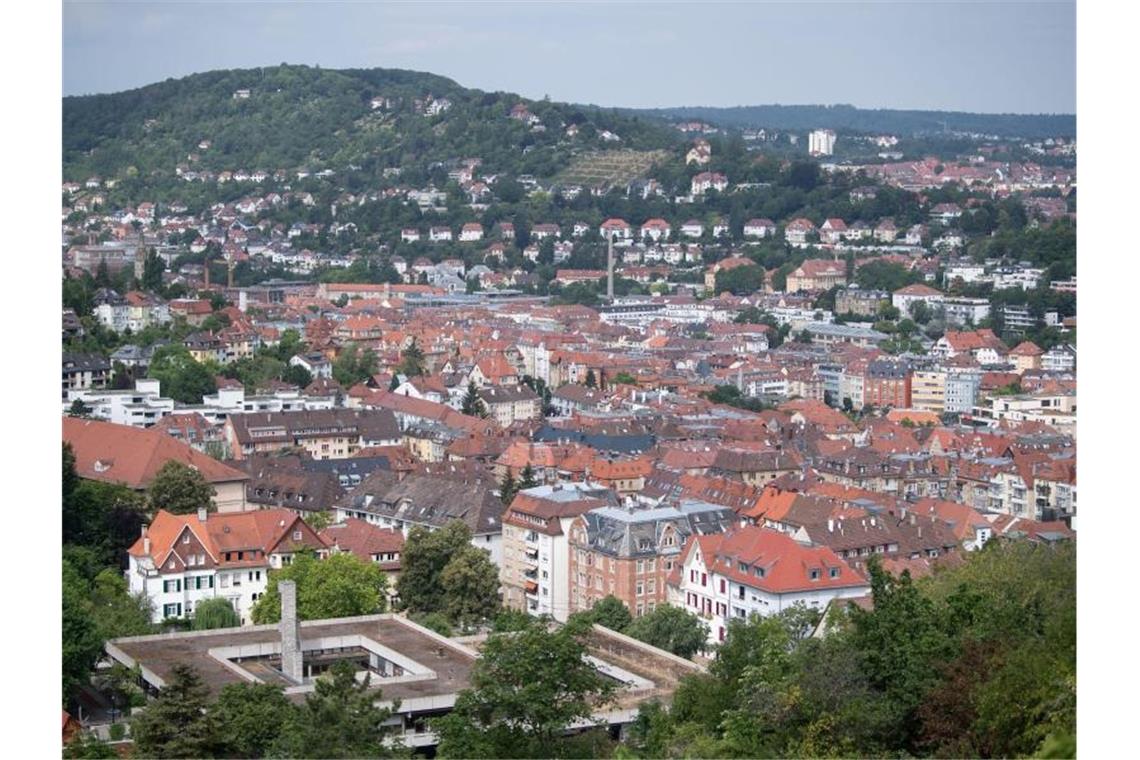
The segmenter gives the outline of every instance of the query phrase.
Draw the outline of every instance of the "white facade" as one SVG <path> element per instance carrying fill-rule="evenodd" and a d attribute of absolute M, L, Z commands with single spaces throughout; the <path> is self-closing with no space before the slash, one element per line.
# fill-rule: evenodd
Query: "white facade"
<path fill-rule="evenodd" d="M 813 155 L 825 155 L 829 156 L 833 154 L 836 140 L 836 135 L 834 131 L 830 130 L 813 130 L 809 135 L 809 153 Z"/>
<path fill-rule="evenodd" d="M 94 418 L 117 424 L 139 427 L 149 427 L 174 411 L 174 400 L 160 396 L 160 381 L 152 379 L 141 379 L 136 381 L 134 390 L 97 390 L 91 389 L 69 390 L 64 405 L 65 414 L 75 400 L 79 400 L 92 410 L 91 414 Z"/>
<path fill-rule="evenodd" d="M 753 585 L 745 584 L 710 570 L 711 558 L 703 557 L 699 547 L 695 545 L 681 566 L 681 582 L 674 599 L 677 605 L 701 618 L 708 627 L 707 643 L 711 647 L 724 641 L 729 620 L 735 618 L 744 620 L 754 614 L 764 617 L 778 613 L 797 604 L 822 611 L 832 599 L 865 596 L 870 590 L 869 585 L 845 567 L 839 570 L 857 579 L 852 586 L 797 590 L 785 593 L 775 593 Z"/>

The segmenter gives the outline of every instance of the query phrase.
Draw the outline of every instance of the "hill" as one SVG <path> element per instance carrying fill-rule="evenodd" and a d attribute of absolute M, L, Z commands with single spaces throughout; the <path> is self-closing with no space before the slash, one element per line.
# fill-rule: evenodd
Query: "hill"
<path fill-rule="evenodd" d="M 1076 116 L 1069 114 L 1046 114 L 1030 115 L 857 108 L 849 105 L 758 105 L 722 108 L 718 107 L 683 107 L 656 109 L 628 109 L 626 113 L 662 118 L 672 121 L 701 120 L 724 128 L 747 129 L 809 130 L 822 128 L 871 133 L 888 133 L 907 136 L 933 134 L 945 131 L 1025 138 L 1073 137 L 1076 131 Z"/>
<path fill-rule="evenodd" d="M 367 177 L 391 166 L 427 173 L 434 164 L 478 156 L 491 171 L 549 177 L 566 167 L 575 155 L 610 146 L 642 151 L 670 147 L 681 138 L 658 120 L 597 108 L 530 100 L 508 93 L 486 93 L 428 73 L 388 69 L 327 70 L 305 66 L 282 65 L 255 69 L 211 71 L 119 93 L 63 98 L 64 179 L 80 181 L 93 174 L 105 177 L 174 177 L 176 167 L 194 171 L 328 169 L 340 172 L 353 165 Z M 533 119 L 510 117 L 511 109 L 522 102 Z M 616 146 L 599 140 L 603 130 L 621 137 Z M 564 129 L 572 123 L 580 128 L 571 139 Z"/>

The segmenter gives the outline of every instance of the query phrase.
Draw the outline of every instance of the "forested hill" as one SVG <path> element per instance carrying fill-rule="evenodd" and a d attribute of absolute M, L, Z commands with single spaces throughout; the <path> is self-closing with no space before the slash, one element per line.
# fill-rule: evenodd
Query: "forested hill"
<path fill-rule="evenodd" d="M 489 170 L 547 177 L 563 168 L 574 153 L 605 148 L 657 149 L 676 144 L 681 136 L 658 120 L 589 107 L 530 100 L 508 93 L 489 93 L 463 87 L 450 79 L 426 73 L 392 69 L 330 70 L 303 66 L 285 65 L 255 69 L 211 71 L 119 93 L 63 98 L 64 179 L 80 181 L 89 176 L 172 175 L 177 165 L 199 171 L 303 169 L 341 171 L 348 165 L 360 166 L 364 176 L 388 167 L 407 167 L 470 157 L 481 157 Z M 541 124 L 508 118 L 512 107 L 523 102 Z M 573 140 L 566 139 L 565 129 L 572 124 L 581 127 Z M 604 130 L 617 135 L 621 141 L 603 142 Z M 449 101 L 446 109 L 432 102 Z"/>
<path fill-rule="evenodd" d="M 1076 116 L 1071 114 L 1044 114 L 1028 115 L 881 109 L 862 109 L 847 105 L 760 105 L 733 107 L 681 107 L 657 109 L 629 109 L 627 113 L 659 117 L 671 120 L 700 120 L 725 128 L 759 128 L 785 130 L 807 130 L 823 128 L 864 132 L 875 132 L 909 136 L 946 131 L 989 134 L 1005 137 L 1040 138 L 1053 137 L 1074 137 L 1076 130 Z"/>

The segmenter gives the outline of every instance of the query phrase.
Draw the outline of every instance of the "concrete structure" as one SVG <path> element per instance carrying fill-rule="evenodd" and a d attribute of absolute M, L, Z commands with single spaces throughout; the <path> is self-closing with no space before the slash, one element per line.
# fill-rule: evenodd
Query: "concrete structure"
<path fill-rule="evenodd" d="M 836 136 L 835 132 L 829 129 L 821 129 L 809 132 L 809 154 L 815 156 L 829 156 L 833 154 L 836 140 Z"/>
<path fill-rule="evenodd" d="M 75 401 L 81 401 L 90 411 L 90 416 L 112 423 L 137 427 L 149 427 L 174 411 L 174 400 L 160 396 L 160 381 L 156 379 L 140 379 L 135 381 L 135 388 L 131 390 L 71 390 L 67 392 L 63 410 L 65 414 Z"/>
<path fill-rule="evenodd" d="M 302 683 L 304 677 L 300 630 L 300 622 L 297 611 L 296 582 L 292 580 L 281 580 L 278 585 L 281 602 L 280 628 L 281 632 L 281 655 L 282 673 L 294 683 Z"/>

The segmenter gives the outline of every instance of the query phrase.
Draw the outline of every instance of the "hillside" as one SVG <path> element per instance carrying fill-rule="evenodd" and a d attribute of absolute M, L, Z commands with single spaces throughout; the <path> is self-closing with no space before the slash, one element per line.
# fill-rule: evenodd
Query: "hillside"
<path fill-rule="evenodd" d="M 629 109 L 627 113 L 672 120 L 700 120 L 725 128 L 760 128 L 784 130 L 808 130 L 820 128 L 873 133 L 888 133 L 904 136 L 936 133 L 944 131 L 989 134 L 1005 137 L 1039 138 L 1076 136 L 1076 116 L 1069 114 L 1050 114 L 1028 115 L 881 109 L 862 109 L 847 105 L 759 105 L 723 108 L 711 107 L 681 107 L 657 109 Z"/>
<path fill-rule="evenodd" d="M 510 93 L 485 93 L 432 74 L 390 69 L 336 70 L 286 65 L 256 69 L 207 72 L 119 93 L 65 98 L 63 102 L 64 179 L 80 181 L 88 177 L 173 177 L 177 166 L 193 171 L 329 169 L 340 171 L 353 164 L 368 178 L 390 166 L 427 172 L 434 163 L 479 156 L 489 171 L 550 177 L 568 165 L 575 155 L 606 147 L 653 151 L 676 143 L 680 136 L 656 120 L 594 108 L 524 99 Z M 511 109 L 522 102 L 538 122 L 510 117 Z M 605 129 L 621 138 L 617 144 L 603 144 L 597 135 Z M 580 128 L 571 139 L 564 130 L 573 123 Z"/>

